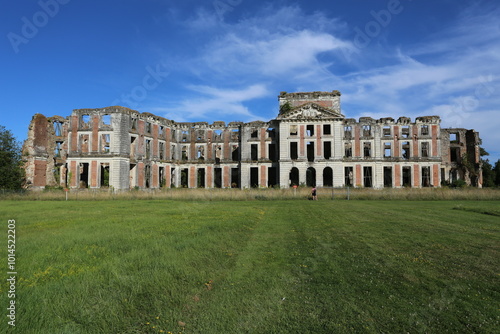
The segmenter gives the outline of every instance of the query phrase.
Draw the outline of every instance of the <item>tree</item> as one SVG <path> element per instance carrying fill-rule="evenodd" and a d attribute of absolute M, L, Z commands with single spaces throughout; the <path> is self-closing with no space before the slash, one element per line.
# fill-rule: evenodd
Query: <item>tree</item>
<path fill-rule="evenodd" d="M 490 163 L 488 159 L 484 160 L 482 160 L 483 186 L 484 187 L 494 187 L 495 185 L 495 171 Z"/>
<path fill-rule="evenodd" d="M 498 159 L 493 169 L 494 173 L 495 173 L 494 178 L 495 182 L 494 182 L 496 186 L 500 186 L 500 159 Z"/>
<path fill-rule="evenodd" d="M 21 189 L 24 176 L 24 172 L 22 168 L 21 152 L 20 143 L 16 141 L 12 133 L 3 126 L 0 125 L 0 189 Z"/>

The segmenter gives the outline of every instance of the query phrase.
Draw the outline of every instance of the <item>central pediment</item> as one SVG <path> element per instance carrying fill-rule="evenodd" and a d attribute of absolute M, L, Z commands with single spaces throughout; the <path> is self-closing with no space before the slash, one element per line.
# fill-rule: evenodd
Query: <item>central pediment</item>
<path fill-rule="evenodd" d="M 277 118 L 279 120 L 291 120 L 298 119 L 296 120 L 311 119 L 321 119 L 342 118 L 346 117 L 337 110 L 321 106 L 318 104 L 311 102 L 293 108 L 287 109 L 281 111 Z"/>

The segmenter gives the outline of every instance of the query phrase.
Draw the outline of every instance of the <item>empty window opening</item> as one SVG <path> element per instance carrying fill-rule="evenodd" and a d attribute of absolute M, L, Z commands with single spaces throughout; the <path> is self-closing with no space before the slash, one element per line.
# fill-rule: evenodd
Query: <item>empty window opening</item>
<path fill-rule="evenodd" d="M 326 135 L 331 135 L 331 125 L 329 124 L 324 124 L 323 127 L 323 134 Z"/>
<path fill-rule="evenodd" d="M 268 137 L 271 138 L 275 138 L 276 132 L 274 128 L 269 128 L 267 129 Z"/>
<path fill-rule="evenodd" d="M 185 161 L 188 160 L 187 146 L 183 146 L 182 148 L 181 159 Z"/>
<path fill-rule="evenodd" d="M 151 158 L 151 140 L 147 139 L 146 138 L 145 144 L 146 148 L 145 146 L 146 152 L 146 158 L 149 159 Z"/>
<path fill-rule="evenodd" d="M 450 149 L 450 161 L 456 163 L 460 162 L 460 148 L 458 147 L 453 147 L 451 148 Z"/>
<path fill-rule="evenodd" d="M 405 159 L 409 159 L 410 157 L 410 143 L 408 142 L 402 142 L 402 158 Z"/>
<path fill-rule="evenodd" d="M 421 128 L 421 134 L 422 136 L 426 136 L 429 135 L 429 126 L 427 125 L 422 125 Z"/>
<path fill-rule="evenodd" d="M 344 139 L 351 139 L 352 137 L 352 127 L 350 126 L 344 126 Z"/>
<path fill-rule="evenodd" d="M 103 187 L 109 187 L 110 173 L 110 167 L 108 163 L 104 164 L 101 164 L 100 182 L 100 186 Z"/>
<path fill-rule="evenodd" d="M 62 148 L 63 142 L 57 141 L 56 144 L 54 152 L 54 156 L 57 158 L 60 158 L 62 154 Z"/>
<path fill-rule="evenodd" d="M 152 126 L 150 122 L 146 122 L 146 133 L 151 133 Z"/>
<path fill-rule="evenodd" d="M 316 185 L 316 172 L 315 168 L 311 167 L 308 167 L 306 171 L 306 186 L 311 187 L 315 187 Z"/>
<path fill-rule="evenodd" d="M 454 143 L 458 142 L 458 134 L 456 133 L 451 133 L 450 132 L 449 137 L 450 142 L 454 142 Z"/>
<path fill-rule="evenodd" d="M 160 160 L 164 160 L 165 156 L 165 143 L 163 142 L 159 142 L 159 158 Z"/>
<path fill-rule="evenodd" d="M 384 158 L 388 158 L 393 156 L 392 155 L 391 143 L 384 143 Z"/>
<path fill-rule="evenodd" d="M 363 125 L 363 136 L 366 137 L 371 137 L 371 125 Z"/>
<path fill-rule="evenodd" d="M 165 135 L 165 127 L 163 126 L 159 126 L 159 137 L 163 139 Z"/>
<path fill-rule="evenodd" d="M 216 145 L 215 148 L 215 161 L 216 163 L 220 163 L 220 162 L 222 155 L 222 149 L 221 145 Z"/>
<path fill-rule="evenodd" d="M 170 182 L 171 188 L 173 188 L 177 185 L 175 179 L 176 181 L 176 168 L 174 167 L 172 167 L 170 171 L 171 171 L 170 174 Z"/>
<path fill-rule="evenodd" d="M 431 185 L 431 174 L 430 167 L 422 167 L 422 186 L 425 187 L 430 187 Z"/>
<path fill-rule="evenodd" d="M 296 136 L 298 133 L 298 126 L 296 125 L 290 125 L 290 136 Z"/>
<path fill-rule="evenodd" d="M 392 167 L 384 167 L 384 187 L 393 187 L 392 169 Z"/>
<path fill-rule="evenodd" d="M 110 151 L 110 134 L 102 134 L 101 139 L 101 151 L 105 153 L 109 153 Z"/>
<path fill-rule="evenodd" d="M 364 187 L 370 188 L 371 186 L 372 188 L 372 167 L 363 167 L 363 173 Z"/>
<path fill-rule="evenodd" d="M 181 140 L 183 142 L 187 142 L 188 140 L 188 136 L 189 132 L 185 130 L 182 131 Z"/>
<path fill-rule="evenodd" d="M 176 158 L 176 147 L 175 145 L 171 145 L 171 160 L 175 160 Z"/>
<path fill-rule="evenodd" d="M 137 118 L 132 118 L 131 121 L 131 129 L 133 130 L 137 130 Z"/>
<path fill-rule="evenodd" d="M 205 188 L 205 168 L 198 168 L 197 173 L 197 187 L 200 188 Z"/>
<path fill-rule="evenodd" d="M 307 158 L 309 162 L 313 162 L 315 158 L 315 154 L 314 147 L 315 147 L 314 142 L 307 142 Z"/>
<path fill-rule="evenodd" d="M 258 159 L 258 145 L 256 144 L 251 144 L 251 160 L 253 161 L 257 161 Z"/>
<path fill-rule="evenodd" d="M 404 138 L 408 138 L 410 133 L 410 131 L 409 126 L 402 126 L 401 129 L 402 133 L 402 137 Z"/>
<path fill-rule="evenodd" d="M 298 168 L 294 167 L 290 170 L 289 176 L 290 186 L 298 186 L 299 184 L 299 172 Z"/>
<path fill-rule="evenodd" d="M 369 142 L 364 142 L 364 152 L 363 150 L 364 154 L 364 157 L 367 158 L 371 157 L 371 143 Z"/>
<path fill-rule="evenodd" d="M 102 115 L 101 120 L 102 120 L 102 124 L 105 125 L 111 125 L 111 115 L 109 114 L 104 114 L 106 115 Z"/>
<path fill-rule="evenodd" d="M 421 145 L 421 157 L 429 157 L 429 143 L 427 142 L 422 142 Z"/>
<path fill-rule="evenodd" d="M 278 160 L 276 158 L 277 155 L 276 152 L 276 144 L 272 143 L 268 145 L 268 154 L 269 160 L 274 161 Z"/>
<path fill-rule="evenodd" d="M 441 174 L 440 172 L 441 176 L 441 182 L 442 184 L 446 182 L 446 178 L 445 177 L 446 173 L 445 172 L 445 168 L 441 168 L 440 170 Z"/>
<path fill-rule="evenodd" d="M 402 170 L 403 186 L 406 187 L 411 187 L 411 167 L 403 167 Z"/>
<path fill-rule="evenodd" d="M 307 125 L 306 128 L 306 135 L 309 136 L 314 136 L 314 125 Z"/>
<path fill-rule="evenodd" d="M 60 122 L 55 122 L 53 123 L 54 131 L 55 136 L 62 136 L 62 123 Z"/>
<path fill-rule="evenodd" d="M 332 143 L 328 141 L 325 141 L 323 145 L 324 158 L 329 160 L 332 155 L 332 148 L 331 150 L 332 145 L 331 145 Z"/>
<path fill-rule="evenodd" d="M 268 187 L 273 187 L 278 185 L 278 181 L 277 168 L 275 167 L 268 167 Z"/>
<path fill-rule="evenodd" d="M 204 131 L 202 130 L 198 130 L 197 133 L 196 140 L 199 141 L 203 141 L 204 137 Z"/>
<path fill-rule="evenodd" d="M 259 186 L 258 178 L 259 174 L 258 171 L 258 167 L 251 167 L 250 170 L 250 186 L 253 188 L 255 188 Z"/>
<path fill-rule="evenodd" d="M 233 129 L 231 132 L 231 140 L 234 141 L 239 141 L 239 130 L 237 129 Z"/>
<path fill-rule="evenodd" d="M 251 133 L 251 138 L 258 138 L 258 130 L 253 130 Z"/>
<path fill-rule="evenodd" d="M 198 146 L 197 147 L 196 151 L 197 157 L 197 159 L 202 161 L 205 160 L 205 154 L 204 150 L 205 150 L 204 146 L 200 146 L 202 145 Z"/>
<path fill-rule="evenodd" d="M 290 142 L 290 157 L 293 161 L 294 160 L 298 159 L 298 143 L 296 142 Z"/>
<path fill-rule="evenodd" d="M 159 167 L 159 187 L 162 188 L 164 187 L 166 183 L 165 174 L 165 167 Z"/>
<path fill-rule="evenodd" d="M 185 168 L 181 169 L 181 187 L 184 188 L 188 188 L 189 173 L 189 169 L 188 168 Z"/>
<path fill-rule="evenodd" d="M 55 165 L 53 171 L 54 180 L 55 180 L 57 185 L 60 185 L 61 181 L 61 166 L 59 165 Z"/>
<path fill-rule="evenodd" d="M 383 136 L 386 137 L 390 137 L 391 135 L 391 126 L 384 126 L 383 129 Z"/>
<path fill-rule="evenodd" d="M 452 169 L 451 171 L 450 169 L 449 175 L 449 179 L 450 183 L 452 183 L 456 182 L 459 178 L 458 172 L 457 169 Z"/>
<path fill-rule="evenodd" d="M 80 163 L 79 168 L 80 177 L 79 180 L 79 187 L 82 188 L 88 188 L 89 167 L 89 163 Z"/>
<path fill-rule="evenodd" d="M 151 170 L 151 166 L 149 165 L 145 165 L 145 170 L 144 174 L 145 180 L 145 186 L 146 188 L 150 188 L 151 186 L 151 177 L 152 175 Z"/>
<path fill-rule="evenodd" d="M 135 164 L 130 164 L 129 169 L 129 175 L 130 185 L 129 183 L 130 188 L 133 188 L 137 186 L 137 165 Z"/>
<path fill-rule="evenodd" d="M 232 161 L 239 161 L 240 150 L 238 145 L 233 145 L 232 148 Z"/>
<path fill-rule="evenodd" d="M 344 170 L 344 180 L 345 186 L 352 186 L 353 184 L 353 167 L 345 167 Z"/>
<path fill-rule="evenodd" d="M 83 153 L 88 153 L 89 151 L 89 135 L 87 134 L 81 134 L 79 138 L 80 150 Z"/>
<path fill-rule="evenodd" d="M 214 139 L 217 140 L 221 140 L 222 138 L 222 130 L 214 130 Z"/>
<path fill-rule="evenodd" d="M 221 188 L 222 186 L 222 168 L 214 168 L 214 187 L 217 188 Z"/>
<path fill-rule="evenodd" d="M 323 171 L 323 186 L 327 186 L 329 187 L 333 186 L 333 171 L 331 167 L 325 167 Z"/>
<path fill-rule="evenodd" d="M 134 157 L 136 150 L 136 143 L 135 145 L 137 137 L 131 136 L 130 139 L 130 156 L 133 157 Z"/>
<path fill-rule="evenodd" d="M 345 143 L 344 146 L 345 146 L 344 151 L 344 156 L 347 158 L 351 158 L 352 156 L 352 144 L 350 143 Z"/>
<path fill-rule="evenodd" d="M 90 115 L 82 115 L 81 118 L 83 125 L 86 126 L 84 125 L 88 126 L 90 122 Z"/>
<path fill-rule="evenodd" d="M 231 168 L 231 188 L 239 188 L 240 186 L 240 179 L 239 168 Z"/>

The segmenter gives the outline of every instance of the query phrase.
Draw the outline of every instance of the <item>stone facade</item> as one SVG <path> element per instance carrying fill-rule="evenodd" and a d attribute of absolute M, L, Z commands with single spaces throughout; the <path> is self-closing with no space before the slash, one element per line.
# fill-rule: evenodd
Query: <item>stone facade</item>
<path fill-rule="evenodd" d="M 279 96 L 279 115 L 268 122 L 207 122 L 182 123 L 118 106 L 96 109 L 77 109 L 67 118 L 57 116 L 48 118 L 40 114 L 34 115 L 23 150 L 28 188 L 59 186 L 73 188 L 95 188 L 112 187 L 119 190 L 172 187 L 235 188 L 304 185 L 322 187 L 433 187 L 460 179 L 469 184 L 480 187 L 482 180 L 479 153 L 480 136 L 474 130 L 458 129 L 441 129 L 438 116 L 419 117 L 413 122 L 408 117 L 373 119 L 365 116 L 358 120 L 347 118 L 341 113 L 340 91 L 326 92 L 290 93 L 282 92 Z"/>

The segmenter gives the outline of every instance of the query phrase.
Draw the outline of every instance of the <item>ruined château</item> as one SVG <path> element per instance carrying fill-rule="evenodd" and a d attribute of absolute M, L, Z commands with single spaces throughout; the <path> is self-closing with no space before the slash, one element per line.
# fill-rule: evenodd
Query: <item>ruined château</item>
<path fill-rule="evenodd" d="M 302 184 L 320 187 L 438 187 L 444 182 L 452 182 L 460 178 L 470 185 L 481 187 L 482 177 L 479 150 L 480 139 L 476 131 L 459 128 L 441 129 L 439 116 L 417 117 L 414 122 L 408 117 L 375 119 L 363 116 L 357 121 L 341 114 L 340 91 L 322 92 L 280 93 L 279 98 L 279 114 L 271 121 L 235 122 L 197 122 L 191 123 L 179 122 L 118 106 L 95 109 L 75 109 L 69 117 L 34 115 L 23 150 L 28 187 L 33 189 L 54 186 L 74 188 L 97 188 L 110 187 L 119 190 L 172 187 L 207 188 L 288 187 Z"/>

